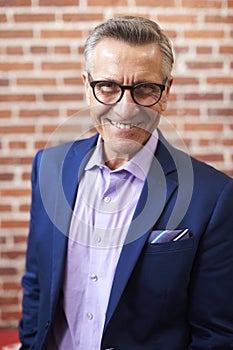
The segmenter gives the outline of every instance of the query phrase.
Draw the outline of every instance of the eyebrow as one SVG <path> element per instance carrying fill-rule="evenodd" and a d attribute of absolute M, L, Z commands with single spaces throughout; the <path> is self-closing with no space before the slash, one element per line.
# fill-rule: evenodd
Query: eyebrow
<path fill-rule="evenodd" d="M 124 84 L 123 84 L 115 79 L 111 78 L 105 78 L 101 79 L 97 79 L 93 81 L 104 81 L 111 82 L 115 83 L 119 85 L 126 85 Z M 159 84 L 160 83 L 150 81 L 146 79 L 141 79 L 137 81 L 132 84 L 129 85 L 135 85 L 144 83 L 153 84 L 157 84 L 155 83 Z M 160 84 L 162 84 L 161 82 Z"/>

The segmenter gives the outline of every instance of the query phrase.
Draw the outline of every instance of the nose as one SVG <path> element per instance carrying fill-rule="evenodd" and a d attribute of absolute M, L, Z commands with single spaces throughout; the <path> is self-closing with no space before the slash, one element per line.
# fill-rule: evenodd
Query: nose
<path fill-rule="evenodd" d="M 121 100 L 114 106 L 118 114 L 121 118 L 121 119 L 125 119 L 130 118 L 130 119 L 139 113 L 139 105 L 138 105 L 133 101 L 130 90 L 125 90 Z"/>

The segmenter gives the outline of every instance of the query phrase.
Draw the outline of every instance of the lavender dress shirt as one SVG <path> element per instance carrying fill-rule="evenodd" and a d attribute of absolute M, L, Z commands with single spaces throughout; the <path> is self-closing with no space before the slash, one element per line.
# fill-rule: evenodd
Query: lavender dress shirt
<path fill-rule="evenodd" d="M 104 326 L 106 312 L 115 271 L 124 241 L 131 221 L 157 146 L 158 136 L 156 129 L 147 142 L 132 159 L 119 168 L 113 171 L 104 165 L 102 157 L 102 141 L 100 137 L 97 146 L 85 168 L 80 182 L 70 227 L 66 265 L 61 296 L 51 331 L 48 338 L 47 350 L 99 350 Z"/>

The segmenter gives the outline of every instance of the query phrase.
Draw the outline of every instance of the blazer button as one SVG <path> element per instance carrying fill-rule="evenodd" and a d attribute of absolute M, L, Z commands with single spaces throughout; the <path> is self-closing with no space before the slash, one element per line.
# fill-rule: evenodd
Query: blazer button
<path fill-rule="evenodd" d="M 48 329 L 50 325 L 50 321 L 48 320 L 45 326 L 46 329 Z"/>

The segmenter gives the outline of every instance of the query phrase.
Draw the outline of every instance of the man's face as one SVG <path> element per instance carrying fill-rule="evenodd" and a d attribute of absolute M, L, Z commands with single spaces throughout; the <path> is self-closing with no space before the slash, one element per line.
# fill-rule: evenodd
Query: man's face
<path fill-rule="evenodd" d="M 147 141 L 151 134 L 158 124 L 159 116 L 166 108 L 169 91 L 172 81 L 171 76 L 159 102 L 151 107 L 141 107 L 134 102 L 131 95 L 130 90 L 125 90 L 124 94 L 121 100 L 113 105 L 104 105 L 97 101 L 94 96 L 88 80 L 87 73 L 83 73 L 83 79 L 86 90 L 87 103 L 91 109 L 92 122 L 104 141 L 104 150 L 106 161 L 110 164 L 112 168 L 115 168 L 131 158 Z M 149 44 L 137 46 L 133 46 L 123 42 L 107 38 L 97 44 L 92 54 L 91 69 L 90 73 L 93 80 L 113 81 L 121 85 L 132 85 L 137 83 L 146 82 L 163 84 L 163 79 L 161 71 L 162 65 L 162 57 L 159 49 L 156 44 Z"/>

